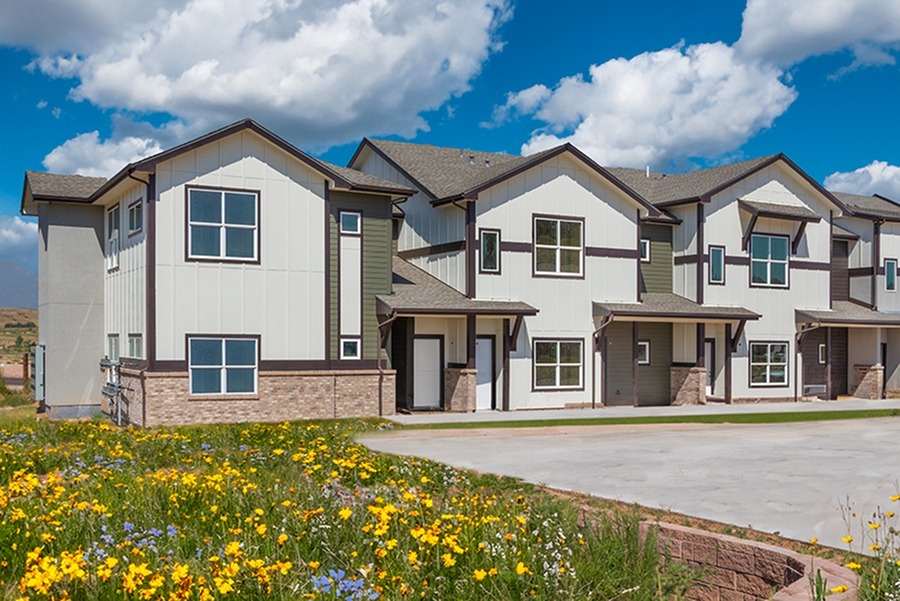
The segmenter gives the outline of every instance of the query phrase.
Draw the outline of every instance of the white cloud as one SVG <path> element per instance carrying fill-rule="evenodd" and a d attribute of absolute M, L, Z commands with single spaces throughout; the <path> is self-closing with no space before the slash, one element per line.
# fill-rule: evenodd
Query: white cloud
<path fill-rule="evenodd" d="M 109 177 L 129 163 L 163 150 L 154 139 L 129 136 L 116 140 L 100 140 L 99 132 L 94 131 L 78 135 L 56 148 L 43 159 L 43 166 L 50 171 L 57 173 L 72 173 L 89 176 L 100 176 Z"/>
<path fill-rule="evenodd" d="M 35 267 L 37 252 L 38 228 L 37 223 L 26 221 L 17 216 L 0 215 L 0 256 L 5 260 L 23 264 L 31 269 Z"/>
<path fill-rule="evenodd" d="M 522 150 L 526 155 L 565 142 L 571 142 L 602 163 L 608 165 L 641 167 L 647 164 L 662 167 L 680 162 L 686 157 L 717 156 L 738 147 L 760 130 L 771 126 L 796 98 L 796 91 L 782 82 L 782 71 L 758 62 L 741 62 L 732 48 L 722 43 L 673 48 L 639 55 L 631 59 L 617 59 L 590 67 L 587 78 L 580 75 L 564 78 L 551 90 L 539 85 L 507 96 L 507 104 L 497 110 L 503 117 L 513 112 L 531 113 L 547 126 L 534 133 Z"/>
<path fill-rule="evenodd" d="M 48 106 L 48 102 L 47 101 L 42 99 L 36 104 L 36 108 L 40 109 L 44 109 Z"/>
<path fill-rule="evenodd" d="M 849 47 L 854 55 L 854 64 L 858 66 L 885 64 L 885 54 L 897 49 L 896 45 L 900 38 L 900 2 L 893 0 L 749 0 L 743 15 L 742 35 L 735 47 L 745 56 L 783 66 L 789 66 L 812 56 L 832 53 Z"/>
<path fill-rule="evenodd" d="M 492 116 L 492 122 L 485 122 L 480 125 L 488 128 L 499 125 L 517 115 L 523 115 L 535 112 L 541 104 L 547 101 L 552 94 L 552 90 L 541 84 L 537 84 L 518 92 L 508 92 L 506 98 L 506 103 L 495 107 Z"/>
<path fill-rule="evenodd" d="M 889 164 L 883 161 L 874 161 L 868 165 L 849 172 L 834 172 L 824 180 L 825 187 L 834 191 L 865 195 L 879 194 L 895 200 L 900 201 L 900 167 Z"/>
<path fill-rule="evenodd" d="M 214 0 L 168 0 L 164 3 L 126 1 L 111 3 L 100 0 L 70 0 L 61 4 L 48 0 L 25 2 L 0 2 L 0 44 L 25 46 L 40 54 L 30 66 L 48 76 L 76 79 L 70 98 L 133 114 L 168 113 L 185 126 L 182 132 L 201 132 L 249 116 L 306 148 L 344 143 L 368 135 L 396 134 L 410 136 L 429 127 L 420 113 L 441 107 L 446 101 L 467 91 L 490 54 L 501 49 L 496 28 L 511 15 L 510 0 L 333 0 L 314 2 L 295 0 L 247 0 L 237 3 Z M 123 142 L 114 136 L 111 145 Z"/>

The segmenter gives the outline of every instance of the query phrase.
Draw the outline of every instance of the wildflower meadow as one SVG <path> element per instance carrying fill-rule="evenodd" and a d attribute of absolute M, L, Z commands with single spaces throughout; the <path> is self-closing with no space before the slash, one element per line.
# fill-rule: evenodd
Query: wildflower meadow
<path fill-rule="evenodd" d="M 0 429 L 0 588 L 8 599 L 328 599 L 647 599 L 680 597 L 692 582 L 677 563 L 661 564 L 652 530 L 642 535 L 637 514 L 620 512 L 584 520 L 573 505 L 518 481 L 474 474 L 427 461 L 374 454 L 352 440 L 356 433 L 390 426 L 374 421 L 315 422 L 121 430 L 105 422 L 37 422 L 30 420 Z"/>

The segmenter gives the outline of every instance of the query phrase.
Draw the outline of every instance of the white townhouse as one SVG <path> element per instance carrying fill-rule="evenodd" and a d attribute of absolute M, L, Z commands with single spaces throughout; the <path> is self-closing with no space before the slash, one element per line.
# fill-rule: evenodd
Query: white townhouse
<path fill-rule="evenodd" d="M 364 138 L 347 168 L 314 159 L 251 120 L 244 120 L 124 167 L 110 179 L 26 172 L 21 212 L 39 217 L 39 398 L 51 417 L 67 418 L 104 410 L 135 425 L 387 415 L 397 411 L 465 411 L 780 400 L 848 395 L 877 399 L 900 389 L 900 206 L 885 198 L 829 193 L 782 154 L 676 175 L 602 167 L 569 143 L 526 157 Z"/>
<path fill-rule="evenodd" d="M 97 411 L 104 403 L 104 391 L 118 402 L 114 410 L 126 421 L 142 425 L 215 421 L 249 421 L 386 414 L 394 411 L 393 374 L 380 359 L 382 339 L 376 312 L 376 294 L 391 292 L 391 202 L 410 196 L 413 191 L 375 177 L 314 159 L 251 120 L 244 120 L 127 166 L 109 180 L 26 172 L 21 212 L 38 216 L 40 229 L 39 352 L 43 358 L 41 401 L 51 417 L 70 417 Z M 122 364 L 120 380 L 101 372 L 99 362 L 105 356 Z"/>

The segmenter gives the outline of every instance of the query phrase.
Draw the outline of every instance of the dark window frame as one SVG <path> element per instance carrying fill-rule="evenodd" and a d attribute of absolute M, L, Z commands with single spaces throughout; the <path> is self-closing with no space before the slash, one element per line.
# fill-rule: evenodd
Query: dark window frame
<path fill-rule="evenodd" d="M 726 258 L 726 247 L 722 245 L 708 245 L 708 284 L 711 285 L 724 286 L 726 283 L 726 267 L 727 263 Z M 721 280 L 717 280 L 713 279 L 713 250 L 721 251 L 721 274 L 722 276 Z"/>
<path fill-rule="evenodd" d="M 121 203 L 118 202 L 106 209 L 105 216 L 105 244 L 106 266 L 107 273 L 119 269 L 119 255 L 121 251 L 122 244 L 121 223 Z M 111 245 L 115 240 L 115 251 L 111 251 Z M 110 217 L 113 213 L 116 215 L 114 220 Z M 115 231 L 115 236 L 113 239 L 113 231 Z"/>
<path fill-rule="evenodd" d="M 184 261 L 198 263 L 235 264 L 242 264 L 257 265 L 261 264 L 261 241 L 263 232 L 261 206 L 261 190 L 252 189 L 198 185 L 185 185 L 184 216 Z M 190 198 L 192 190 L 221 192 L 224 204 L 224 194 L 230 192 L 241 194 L 251 194 L 256 196 L 256 214 L 254 258 L 229 257 L 225 256 L 191 255 L 190 230 L 191 226 L 190 215 Z M 224 247 L 224 233 L 220 233 L 220 250 Z M 224 213 L 223 211 L 221 229 L 225 230 Z M 201 221 L 196 225 L 203 225 Z"/>
<path fill-rule="evenodd" d="M 748 279 L 750 287 L 757 288 L 782 289 L 790 289 L 791 241 L 791 236 L 784 234 L 778 234 L 763 232 L 753 232 L 750 237 L 750 243 L 747 250 L 749 260 Z M 756 237 L 777 238 L 781 238 L 786 240 L 787 248 L 786 258 L 783 263 L 785 264 L 785 285 L 771 284 L 771 265 L 773 262 L 772 258 L 762 259 L 753 259 L 753 242 Z M 755 260 L 758 261 L 766 261 L 769 266 L 767 270 L 768 283 L 754 283 L 753 278 L 753 264 Z M 774 261 L 779 265 L 783 261 Z"/>
<path fill-rule="evenodd" d="M 536 278 L 563 279 L 585 279 L 586 233 L 585 218 L 583 217 L 543 214 L 536 213 L 532 215 L 532 238 L 531 242 L 532 258 L 532 276 Z M 581 229 L 580 268 L 578 273 L 551 272 L 539 271 L 537 269 L 538 246 L 536 237 L 537 231 L 536 225 L 538 220 L 574 222 L 580 223 Z M 563 248 L 574 250 L 575 247 L 562 247 L 557 244 L 554 248 L 558 249 Z M 547 245 L 540 245 L 543 247 L 549 246 Z"/>
<path fill-rule="evenodd" d="M 897 292 L 897 275 L 898 261 L 896 258 L 884 257 L 883 266 L 885 278 L 884 283 L 884 292 Z M 894 285 L 892 289 L 888 287 L 888 263 L 893 263 L 893 274 L 894 278 L 893 281 Z"/>
<path fill-rule="evenodd" d="M 502 237 L 501 230 L 497 228 L 479 228 L 479 241 L 478 245 L 479 259 L 479 274 L 498 275 L 502 273 L 502 258 L 501 245 Z M 490 235 L 496 235 L 496 269 L 491 269 L 485 268 L 484 261 L 485 254 L 484 251 L 484 238 L 485 234 Z"/>
<path fill-rule="evenodd" d="M 214 334 L 192 333 L 185 335 L 185 356 L 188 374 L 188 394 L 191 399 L 225 398 L 229 400 L 247 398 L 258 398 L 261 356 L 261 336 L 256 334 Z M 226 383 L 227 369 L 225 350 L 225 340 L 251 340 L 255 342 L 254 388 L 253 392 L 228 392 L 224 390 L 212 393 L 194 393 L 193 388 L 193 377 L 191 361 L 191 340 L 217 340 L 222 342 L 222 362 L 220 378 L 224 388 Z M 247 366 L 235 366 L 243 369 Z"/>
<path fill-rule="evenodd" d="M 748 383 L 751 388 L 785 388 L 789 386 L 790 382 L 790 367 L 791 347 L 789 341 L 785 340 L 754 340 L 748 342 L 748 356 Z M 785 377 L 783 383 L 773 383 L 769 382 L 763 383 L 754 383 L 753 378 L 752 369 L 754 365 L 763 365 L 770 366 L 774 364 L 769 360 L 765 364 L 753 363 L 753 345 L 767 345 L 769 348 L 773 345 L 785 345 Z M 771 351 L 767 349 L 767 356 L 771 359 Z M 773 365 L 781 365 L 779 362 Z"/>

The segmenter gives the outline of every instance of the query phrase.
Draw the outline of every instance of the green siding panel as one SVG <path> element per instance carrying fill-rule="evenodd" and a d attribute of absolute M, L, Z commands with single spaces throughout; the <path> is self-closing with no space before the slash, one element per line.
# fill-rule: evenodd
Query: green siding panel
<path fill-rule="evenodd" d="M 673 289 L 673 263 L 672 240 L 672 228 L 668 226 L 651 224 L 643 224 L 641 231 L 641 237 L 650 240 L 650 263 L 641 263 L 641 286 L 642 292 L 659 293 L 671 293 Z"/>
<path fill-rule="evenodd" d="M 340 238 L 338 219 L 341 211 L 357 211 L 362 213 L 362 300 L 363 304 L 362 335 L 362 358 L 368 360 L 378 359 L 378 318 L 376 314 L 376 295 L 391 293 L 392 271 L 391 267 L 392 253 L 392 206 L 388 197 L 332 191 L 330 198 L 331 207 L 330 224 L 330 282 L 331 348 L 330 359 L 335 360 L 339 359 L 339 250 Z"/>
<path fill-rule="evenodd" d="M 650 342 L 650 365 L 640 365 L 638 369 L 639 391 L 639 405 L 644 406 L 670 405 L 670 370 L 672 362 L 673 334 L 672 323 L 639 323 L 638 338 L 641 342 L 646 340 Z"/>
<path fill-rule="evenodd" d="M 610 406 L 632 405 L 632 357 L 633 353 L 632 330 L 632 324 L 628 322 L 614 322 L 606 327 L 606 364 L 605 368 L 606 382 L 606 404 Z"/>

